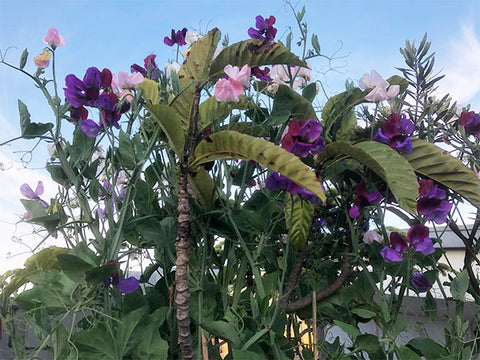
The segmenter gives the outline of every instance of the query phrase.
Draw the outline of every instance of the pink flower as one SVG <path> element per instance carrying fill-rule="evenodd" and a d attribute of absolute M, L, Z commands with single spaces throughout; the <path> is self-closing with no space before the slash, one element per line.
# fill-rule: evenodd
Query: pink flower
<path fill-rule="evenodd" d="M 239 67 L 230 65 L 226 65 L 224 69 L 225 74 L 229 76 L 229 80 L 233 80 L 238 82 L 246 89 L 250 87 L 250 80 L 251 70 L 249 66 L 245 64 L 240 70 Z"/>
<path fill-rule="evenodd" d="M 143 75 L 137 72 L 134 73 L 130 75 L 129 76 L 127 72 L 119 72 L 118 76 L 115 83 L 122 89 L 127 89 L 136 88 L 144 79 Z"/>
<path fill-rule="evenodd" d="M 33 58 L 34 60 L 35 65 L 39 68 L 46 68 L 49 66 L 49 62 L 51 57 L 51 53 L 46 49 L 44 49 L 42 53 L 43 54 L 38 55 Z"/>
<path fill-rule="evenodd" d="M 217 101 L 230 102 L 239 102 L 239 97 L 243 92 L 243 87 L 241 83 L 235 80 L 222 78 L 216 83 L 215 90 L 215 97 Z"/>
<path fill-rule="evenodd" d="M 372 89 L 365 97 L 365 100 L 373 102 L 378 102 L 395 98 L 398 94 L 400 89 L 399 85 L 391 85 L 386 81 L 373 69 L 370 74 L 364 74 L 359 82 L 359 86 L 361 90 Z"/>
<path fill-rule="evenodd" d="M 59 34 L 57 29 L 53 27 L 52 27 L 47 31 L 47 35 L 43 38 L 44 43 L 48 44 L 49 45 L 53 48 L 60 47 L 58 46 L 63 46 L 66 44 L 65 40 L 63 36 Z"/>
<path fill-rule="evenodd" d="M 383 243 L 384 240 L 382 235 L 380 235 L 377 231 L 373 230 L 369 230 L 367 231 L 366 231 L 363 237 L 363 242 L 367 244 L 370 244 L 374 242 L 375 241 L 381 243 Z"/>

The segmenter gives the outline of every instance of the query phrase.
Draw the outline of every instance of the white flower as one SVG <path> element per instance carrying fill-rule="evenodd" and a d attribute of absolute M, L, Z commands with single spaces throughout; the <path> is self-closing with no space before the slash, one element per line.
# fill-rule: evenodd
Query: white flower
<path fill-rule="evenodd" d="M 372 89 L 379 85 L 384 88 L 387 88 L 390 84 L 382 78 L 375 70 L 371 70 L 370 74 L 367 73 L 363 75 L 359 82 L 359 86 L 361 90 Z"/>
<path fill-rule="evenodd" d="M 378 102 L 395 98 L 398 94 L 400 90 L 400 85 L 391 85 L 386 81 L 373 69 L 370 74 L 364 74 L 359 81 L 359 86 L 361 90 L 372 89 L 365 97 L 365 100 L 373 102 Z"/>
<path fill-rule="evenodd" d="M 165 73 L 168 79 L 169 78 L 170 78 L 173 71 L 178 74 L 179 71 L 181 66 L 180 64 L 176 62 L 171 62 L 173 63 L 166 63 L 165 66 Z"/>
<path fill-rule="evenodd" d="M 189 44 L 193 44 L 194 43 L 200 38 L 200 33 L 196 30 L 192 30 L 194 31 L 187 30 L 185 37 L 185 42 Z"/>

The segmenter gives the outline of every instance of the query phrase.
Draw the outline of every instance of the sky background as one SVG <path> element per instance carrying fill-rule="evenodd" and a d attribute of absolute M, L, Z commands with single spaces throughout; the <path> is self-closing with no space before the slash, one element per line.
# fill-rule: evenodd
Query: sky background
<path fill-rule="evenodd" d="M 45 45 L 42 40 L 50 26 L 56 27 L 66 40 L 66 46 L 57 49 L 57 76 L 60 88 L 64 86 L 64 77 L 72 72 L 81 79 L 88 67 L 109 68 L 113 72 L 128 71 L 132 63 L 143 64 L 144 56 L 156 53 L 158 66 L 175 58 L 175 50 L 163 44 L 163 39 L 171 30 L 185 27 L 204 33 L 217 26 L 233 43 L 247 38 L 247 29 L 255 24 L 255 15 L 276 16 L 277 39 L 284 41 L 290 27 L 299 35 L 291 8 L 282 0 L 253 1 L 249 0 L 157 1 L 140 1 L 64 0 L 60 1 L 0 0 L 0 50 L 7 61 L 17 65 L 23 49 L 27 47 L 30 54 L 25 70 L 34 73 L 33 56 L 40 54 Z M 399 51 L 406 39 L 419 42 L 426 32 L 436 54 L 436 69 L 447 76 L 440 83 L 440 94 L 448 93 L 462 105 L 471 104 L 473 110 L 480 112 L 480 1 L 443 0 L 431 1 L 375 1 L 308 0 L 291 2 L 298 11 L 304 4 L 307 12 L 304 18 L 310 34 L 317 33 L 322 51 L 327 56 L 334 54 L 339 58 L 330 64 L 325 60 L 312 62 L 314 78 L 320 80 L 329 95 L 343 91 L 345 80 L 357 82 L 363 74 L 375 68 L 384 78 L 400 73 L 394 68 L 403 66 L 403 59 Z M 34 188 L 40 179 L 46 188 L 43 198 L 53 197 L 58 187 L 43 170 L 47 156 L 45 144 L 40 144 L 32 154 L 23 152 L 33 149 L 35 142 L 31 140 L 17 142 L 0 148 L 0 272 L 20 266 L 40 238 L 30 235 L 33 227 L 23 224 L 16 224 L 24 211 L 20 201 L 20 185 L 27 182 Z M 34 122 L 53 121 L 49 108 L 41 94 L 27 77 L 0 64 L 0 143 L 20 135 L 17 99 L 21 99 L 28 107 Z M 292 51 L 298 54 L 300 50 L 293 46 Z M 332 66 L 336 71 L 325 71 Z"/>

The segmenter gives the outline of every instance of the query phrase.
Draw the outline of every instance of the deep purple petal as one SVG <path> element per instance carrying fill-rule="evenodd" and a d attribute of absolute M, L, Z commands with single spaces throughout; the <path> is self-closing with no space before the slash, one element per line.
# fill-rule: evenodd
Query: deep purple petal
<path fill-rule="evenodd" d="M 128 278 L 119 280 L 118 283 L 117 287 L 119 291 L 123 294 L 126 294 L 134 292 L 139 286 L 139 282 L 134 276 Z"/>
<path fill-rule="evenodd" d="M 377 204 L 381 201 L 382 197 L 381 193 L 379 191 L 375 190 L 366 195 L 366 197 L 370 204 Z"/>
<path fill-rule="evenodd" d="M 397 232 L 391 232 L 390 234 L 389 241 L 390 239 L 390 244 L 394 250 L 400 253 L 404 252 L 408 250 L 408 244 L 406 239 Z"/>
<path fill-rule="evenodd" d="M 359 211 L 359 207 L 356 205 L 354 205 L 349 211 L 349 215 L 350 217 L 355 219 L 359 217 L 360 213 Z"/>
<path fill-rule="evenodd" d="M 411 279 L 412 283 L 415 287 L 415 288 L 421 292 L 426 292 L 432 285 L 430 282 L 422 273 L 418 272 L 414 272 L 412 275 Z"/>
<path fill-rule="evenodd" d="M 422 224 L 417 224 L 412 226 L 411 226 L 407 233 L 407 238 L 410 243 L 414 248 L 416 247 L 418 243 L 422 242 L 424 239 L 429 237 L 429 228 Z"/>
<path fill-rule="evenodd" d="M 92 120 L 90 119 L 86 119 L 80 122 L 81 130 L 89 137 L 97 137 L 98 135 L 102 130 L 102 128 Z"/>
<path fill-rule="evenodd" d="M 144 68 L 137 64 L 133 64 L 132 66 L 131 64 L 130 71 L 133 73 L 137 72 L 142 74 L 145 77 L 147 77 L 147 72 Z"/>
<path fill-rule="evenodd" d="M 283 176 L 276 172 L 272 172 L 266 181 L 266 186 L 269 190 L 274 191 L 283 190 L 288 188 L 291 183 L 292 183 L 290 179 L 284 176 Z"/>
<path fill-rule="evenodd" d="M 388 247 L 384 247 L 380 252 L 380 253 L 386 262 L 398 262 L 403 260 L 403 259 L 400 253 Z"/>
<path fill-rule="evenodd" d="M 248 34 L 251 38 L 256 39 L 263 39 L 262 34 L 261 32 L 257 30 L 252 27 L 248 29 Z"/>
<path fill-rule="evenodd" d="M 304 138 L 310 139 L 311 140 L 315 140 L 320 136 L 322 129 L 320 122 L 310 119 L 305 122 L 300 128 L 299 133 L 298 135 Z"/>
<path fill-rule="evenodd" d="M 414 247 L 415 251 L 423 253 L 424 255 L 428 255 L 434 253 L 435 251 L 432 240 L 428 237 L 425 237 L 420 241 L 416 243 Z"/>
<path fill-rule="evenodd" d="M 85 75 L 83 79 L 83 83 L 86 89 L 95 89 L 100 90 L 102 82 L 101 81 L 101 74 L 98 68 L 94 67 L 89 67 L 91 68 L 88 68 Z"/>

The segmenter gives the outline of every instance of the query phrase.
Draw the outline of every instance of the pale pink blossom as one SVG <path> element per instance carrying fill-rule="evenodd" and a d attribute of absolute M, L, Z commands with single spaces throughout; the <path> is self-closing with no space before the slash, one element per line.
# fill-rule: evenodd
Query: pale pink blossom
<path fill-rule="evenodd" d="M 165 66 L 165 73 L 168 79 L 169 77 L 170 79 L 172 72 L 176 72 L 178 75 L 178 73 L 180 70 L 181 66 L 179 63 L 175 62 L 170 62 L 172 63 L 166 63 Z"/>
<path fill-rule="evenodd" d="M 389 83 L 382 78 L 375 70 L 371 70 L 370 74 L 367 73 L 363 75 L 359 82 L 359 86 L 361 90 L 372 89 L 376 87 L 376 86 L 380 86 L 384 88 L 384 89 L 388 87 Z"/>
<path fill-rule="evenodd" d="M 240 69 L 239 67 L 230 65 L 226 65 L 224 69 L 225 74 L 228 75 L 229 79 L 238 82 L 246 89 L 250 87 L 250 82 L 251 68 L 247 65 L 246 64 Z"/>
<path fill-rule="evenodd" d="M 115 82 L 118 87 L 122 89 L 129 89 L 136 88 L 144 79 L 143 75 L 140 73 L 136 72 L 130 75 L 126 72 L 119 72 Z M 113 83 L 113 78 L 112 81 Z"/>
<path fill-rule="evenodd" d="M 373 230 L 370 230 L 366 231 L 363 238 L 363 242 L 367 244 L 371 244 L 374 241 L 381 243 L 383 243 L 383 238 L 377 231 Z"/>
<path fill-rule="evenodd" d="M 274 65 L 271 70 L 270 75 L 273 83 L 285 85 L 290 85 L 290 74 L 294 79 L 291 89 L 295 90 L 303 86 L 307 85 L 310 80 L 311 82 L 311 70 L 308 68 L 296 66 L 290 66 L 289 68 L 285 65 Z M 310 66 L 307 60 L 307 64 L 310 68 Z"/>
<path fill-rule="evenodd" d="M 47 35 L 43 38 L 44 43 L 48 44 L 49 45 L 53 48 L 60 47 L 58 46 L 63 46 L 66 44 L 65 40 L 63 36 L 59 34 L 57 29 L 53 27 L 52 27 L 47 31 Z"/>
<path fill-rule="evenodd" d="M 35 65 L 39 68 L 46 68 L 49 66 L 49 62 L 51 57 L 51 53 L 46 49 L 44 49 L 42 53 L 43 54 L 38 55 L 33 58 L 34 60 Z"/>
<path fill-rule="evenodd" d="M 391 85 L 378 74 L 375 70 L 371 70 L 371 74 L 365 73 L 359 81 L 359 87 L 361 90 L 372 89 L 365 97 L 365 100 L 373 102 L 378 102 L 386 100 L 390 100 L 396 97 L 400 90 L 400 85 Z"/>
<path fill-rule="evenodd" d="M 215 93 L 214 95 L 217 101 L 228 102 L 239 102 L 239 97 L 243 92 L 243 87 L 241 83 L 235 80 L 222 78 L 216 84 L 215 89 Z"/>

